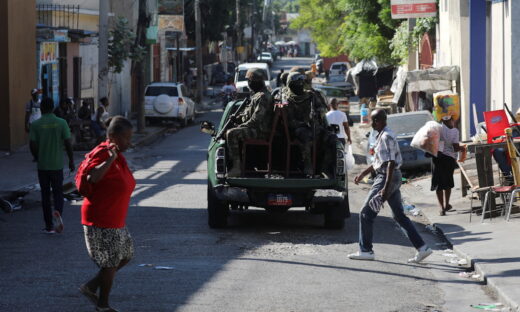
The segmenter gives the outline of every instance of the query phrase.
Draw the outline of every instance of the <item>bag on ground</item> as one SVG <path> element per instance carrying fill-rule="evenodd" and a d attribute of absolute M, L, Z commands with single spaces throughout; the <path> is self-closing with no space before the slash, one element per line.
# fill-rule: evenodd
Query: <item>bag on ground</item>
<path fill-rule="evenodd" d="M 434 121 L 428 121 L 424 126 L 419 129 L 413 138 L 410 145 L 415 148 L 419 149 L 432 155 L 436 157 L 439 150 L 440 137 L 442 129 L 442 125 Z"/>
<path fill-rule="evenodd" d="M 351 170 L 354 168 L 355 162 L 355 161 L 352 150 L 352 147 L 349 143 L 346 151 L 345 154 L 345 166 L 347 170 Z"/>

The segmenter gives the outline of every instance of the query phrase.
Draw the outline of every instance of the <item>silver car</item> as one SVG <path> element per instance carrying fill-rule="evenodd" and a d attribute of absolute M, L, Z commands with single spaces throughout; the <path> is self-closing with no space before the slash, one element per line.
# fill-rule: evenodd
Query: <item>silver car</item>
<path fill-rule="evenodd" d="M 418 168 L 429 167 L 431 162 L 429 158 L 425 157 L 425 153 L 422 151 L 411 147 L 410 144 L 415 134 L 426 122 L 434 120 L 432 114 L 428 111 L 416 111 L 397 114 L 392 114 L 387 116 L 387 127 L 395 133 L 400 149 L 403 162 L 401 169 L 405 170 Z M 373 161 L 373 157 L 371 150 L 375 144 L 378 132 L 372 129 L 368 135 L 368 138 L 366 154 L 367 164 L 371 164 Z"/>
<path fill-rule="evenodd" d="M 189 122 L 193 122 L 195 119 L 195 103 L 190 97 L 190 93 L 183 83 L 179 83 L 162 82 L 158 83 L 153 83 L 147 86 L 145 92 L 145 119 L 149 120 L 153 119 L 158 120 L 172 119 L 180 121 L 181 125 L 186 126 Z"/>

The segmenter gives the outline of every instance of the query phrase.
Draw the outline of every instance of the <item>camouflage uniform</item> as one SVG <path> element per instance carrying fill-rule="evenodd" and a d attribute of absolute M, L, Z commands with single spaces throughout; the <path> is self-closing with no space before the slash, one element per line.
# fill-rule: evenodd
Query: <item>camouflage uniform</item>
<path fill-rule="evenodd" d="M 271 130 L 273 115 L 273 108 L 271 96 L 264 85 L 264 89 L 251 95 L 251 101 L 245 108 L 243 113 L 238 116 L 236 122 L 238 126 L 227 131 L 226 135 L 227 139 L 228 154 L 233 163 L 232 169 L 228 175 L 231 176 L 238 176 L 240 172 L 240 143 L 247 139 L 267 139 Z M 249 69 L 246 76 L 249 80 L 256 81 L 260 81 L 264 83 L 262 70 L 257 69 Z"/>
<path fill-rule="evenodd" d="M 288 125 L 291 136 L 297 139 L 302 145 L 302 157 L 304 174 L 309 175 L 313 174 L 312 161 L 312 154 L 313 132 L 311 121 L 311 117 L 312 93 L 306 90 L 300 95 L 295 94 L 290 88 L 294 88 L 295 84 L 302 83 L 304 81 L 291 81 L 296 76 L 301 75 L 297 70 L 289 74 L 287 81 L 288 86 L 284 91 L 283 96 L 288 102 L 287 114 L 289 126 Z"/>

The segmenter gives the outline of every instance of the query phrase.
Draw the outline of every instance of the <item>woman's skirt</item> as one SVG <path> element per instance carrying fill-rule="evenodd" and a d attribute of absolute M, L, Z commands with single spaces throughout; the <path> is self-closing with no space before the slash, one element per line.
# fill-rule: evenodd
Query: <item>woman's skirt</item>
<path fill-rule="evenodd" d="M 455 159 L 439 152 L 437 157 L 432 157 L 432 170 L 431 191 L 446 190 L 450 189 L 454 187 L 454 183 L 453 174 L 457 164 Z"/>
<path fill-rule="evenodd" d="M 85 240 L 89 256 L 101 268 L 117 268 L 122 260 L 130 260 L 133 256 L 134 251 L 133 242 L 130 233 L 126 227 L 120 228 L 101 228 L 93 226 L 84 226 L 84 230 Z"/>

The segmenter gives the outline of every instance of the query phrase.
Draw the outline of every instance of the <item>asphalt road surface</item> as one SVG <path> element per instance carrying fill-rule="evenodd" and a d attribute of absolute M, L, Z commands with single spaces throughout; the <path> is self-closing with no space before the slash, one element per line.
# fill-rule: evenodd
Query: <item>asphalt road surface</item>
<path fill-rule="evenodd" d="M 258 209 L 242 214 L 232 214 L 229 229 L 213 230 L 207 226 L 206 201 L 206 150 L 210 137 L 199 132 L 196 124 L 168 136 L 151 146 L 128 152 L 127 157 L 135 171 L 137 185 L 128 215 L 128 225 L 135 242 L 135 258 L 117 274 L 111 298 L 111 305 L 121 311 L 416 311 L 472 311 L 470 304 L 494 301 L 479 283 L 457 276 L 465 269 L 446 263 L 443 240 L 426 230 L 420 219 L 414 219 L 421 234 L 436 251 L 423 265 L 408 265 L 405 260 L 413 256 L 414 250 L 403 233 L 392 220 L 387 207 L 376 220 L 374 238 L 376 261 L 354 261 L 347 259 L 347 254 L 358 249 L 358 211 L 370 186 L 350 184 L 350 204 L 352 215 L 343 230 L 327 230 L 322 227 L 322 215 L 308 215 L 301 209 L 283 214 L 270 214 Z M 79 203 L 67 203 L 64 218 L 66 228 L 63 234 L 49 236 L 40 234 L 42 219 L 40 206 L 36 202 L 32 208 L 0 217 L 0 311 L 94 311 L 93 307 L 76 289 L 98 270 L 87 254 L 80 222 Z M 198 120 L 219 121 L 222 111 L 217 110 L 200 115 Z M 278 61 L 278 66 L 289 67 L 296 63 L 310 63 L 310 59 Z M 361 169 L 361 165 L 350 173 L 350 180 Z M 156 270 L 155 266 L 164 266 L 167 270 Z"/>

